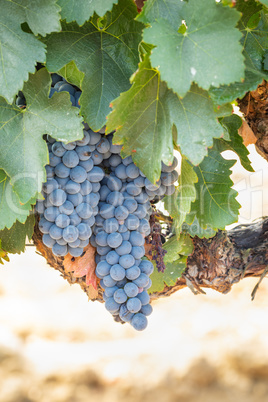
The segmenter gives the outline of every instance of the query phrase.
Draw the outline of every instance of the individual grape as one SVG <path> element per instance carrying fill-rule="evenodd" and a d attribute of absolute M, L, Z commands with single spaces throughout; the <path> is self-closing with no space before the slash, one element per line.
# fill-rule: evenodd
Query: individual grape
<path fill-rule="evenodd" d="M 67 83 L 62 84 L 58 89 L 58 93 L 59 92 L 67 91 L 70 95 L 74 95 L 75 94 L 75 90 L 73 86 Z"/>
<path fill-rule="evenodd" d="M 116 281 L 112 279 L 113 278 L 109 275 L 105 275 L 107 276 L 103 277 L 103 282 L 106 287 L 112 287 L 116 285 Z"/>
<path fill-rule="evenodd" d="M 146 305 L 150 303 L 150 298 L 149 294 L 145 291 L 144 291 L 140 293 L 136 296 L 138 297 L 142 304 L 142 305 Z"/>
<path fill-rule="evenodd" d="M 56 219 L 55 221 L 56 225 L 60 228 L 64 228 L 68 226 L 70 223 L 70 219 L 68 215 L 64 214 L 59 214 Z"/>
<path fill-rule="evenodd" d="M 46 183 L 43 184 L 42 189 L 46 194 L 49 194 L 55 190 L 58 189 L 59 186 L 57 181 L 55 179 L 51 178 L 52 179 L 48 179 Z"/>
<path fill-rule="evenodd" d="M 80 223 L 77 227 L 77 228 L 79 232 L 79 239 L 81 240 L 85 240 L 89 238 L 91 236 L 92 232 L 91 227 L 84 223 Z"/>
<path fill-rule="evenodd" d="M 83 201 L 83 196 L 79 193 L 75 193 L 77 194 L 68 194 L 67 199 L 69 201 L 75 206 L 73 207 L 76 207 L 82 203 Z"/>
<path fill-rule="evenodd" d="M 135 212 L 134 211 L 134 215 L 138 217 L 139 219 L 140 220 L 146 217 L 147 213 L 147 210 L 145 206 L 141 204 L 139 204 Z"/>
<path fill-rule="evenodd" d="M 105 201 L 108 195 L 111 191 L 110 190 L 106 185 L 102 185 L 100 189 L 100 201 Z"/>
<path fill-rule="evenodd" d="M 69 225 L 69 226 L 63 229 L 62 236 L 65 241 L 70 242 L 74 242 L 79 236 L 79 232 L 77 228 L 73 225 Z"/>
<path fill-rule="evenodd" d="M 91 217 L 93 213 L 92 207 L 88 204 L 83 202 L 76 207 L 76 211 L 80 218 L 85 219 L 87 219 Z"/>
<path fill-rule="evenodd" d="M 113 191 L 120 191 L 120 190 L 122 187 L 122 182 L 118 177 L 110 175 L 107 181 L 107 185 L 110 190 Z"/>
<path fill-rule="evenodd" d="M 126 166 L 127 166 L 133 162 L 132 157 L 130 156 L 127 157 L 122 160 L 122 163 Z"/>
<path fill-rule="evenodd" d="M 83 248 L 79 247 L 74 248 L 68 245 L 68 252 L 71 256 L 76 257 L 80 257 L 83 253 L 84 252 Z"/>
<path fill-rule="evenodd" d="M 138 278 L 141 272 L 139 267 L 137 265 L 133 265 L 133 266 L 127 269 L 126 272 L 126 278 L 132 281 Z"/>
<path fill-rule="evenodd" d="M 85 181 L 87 177 L 87 173 L 85 169 L 78 165 L 70 170 L 70 178 L 77 183 L 81 183 Z"/>
<path fill-rule="evenodd" d="M 101 164 L 104 158 L 103 159 L 103 154 L 100 153 L 96 150 L 91 153 L 91 157 L 94 163 L 94 165 L 98 165 Z"/>
<path fill-rule="evenodd" d="M 42 200 L 38 200 L 35 206 L 35 210 L 39 215 L 40 213 L 40 215 L 44 213 L 45 207 L 44 202 Z"/>
<path fill-rule="evenodd" d="M 112 248 L 113 248 L 119 247 L 123 240 L 121 234 L 116 232 L 108 235 L 107 240 L 108 245 Z"/>
<path fill-rule="evenodd" d="M 117 281 L 117 285 L 119 288 L 123 288 L 128 281 L 126 278 L 121 279 L 123 280 Z"/>
<path fill-rule="evenodd" d="M 98 263 L 96 267 L 96 272 L 100 275 L 104 277 L 104 276 L 109 275 L 111 267 L 112 266 L 105 261 L 102 261 Z"/>
<path fill-rule="evenodd" d="M 64 189 L 66 184 L 69 180 L 69 177 L 64 178 L 60 178 L 56 176 L 55 179 L 58 182 L 59 188 Z"/>
<path fill-rule="evenodd" d="M 79 160 L 84 161 L 88 160 L 91 155 L 91 148 L 87 145 L 83 146 L 76 147 L 76 153 L 78 157 Z"/>
<path fill-rule="evenodd" d="M 132 248 L 131 253 L 135 259 L 139 259 L 143 257 L 145 254 L 145 250 L 143 246 L 135 246 L 133 247 Z"/>
<path fill-rule="evenodd" d="M 127 322 L 131 322 L 132 318 L 134 317 L 134 313 L 130 313 L 125 304 L 122 304 L 119 311 L 119 316 L 122 321 Z"/>
<path fill-rule="evenodd" d="M 115 174 L 119 179 L 123 180 L 127 179 L 128 176 L 126 172 L 126 168 L 123 164 L 119 164 L 115 169 Z"/>
<path fill-rule="evenodd" d="M 83 132 L 84 136 L 82 140 L 80 140 L 76 141 L 76 143 L 79 147 L 82 146 L 88 145 L 89 141 L 90 141 L 90 137 L 89 133 L 85 130 L 83 130 Z M 77 97 L 77 95 L 74 96 Z"/>
<path fill-rule="evenodd" d="M 44 215 L 45 219 L 50 222 L 54 222 L 56 218 L 59 214 L 59 208 L 58 208 L 54 206 L 50 207 L 49 207 L 45 210 Z"/>
<path fill-rule="evenodd" d="M 70 224 L 74 226 L 76 226 L 80 224 L 81 223 L 81 219 L 78 214 L 74 211 L 73 213 L 69 215 L 70 220 Z"/>
<path fill-rule="evenodd" d="M 61 245 L 56 242 L 53 246 L 52 249 L 53 254 L 56 256 L 61 257 L 66 256 L 68 251 L 67 250 L 67 245 Z"/>
<path fill-rule="evenodd" d="M 84 182 L 80 184 L 80 192 L 82 196 L 86 196 L 91 193 L 92 189 L 92 184 L 87 180 L 84 181 Z"/>
<path fill-rule="evenodd" d="M 173 184 L 171 185 L 166 187 L 165 191 L 165 195 L 170 195 L 174 194 L 174 193 L 176 189 L 174 185 Z"/>
<path fill-rule="evenodd" d="M 112 154 L 108 161 L 109 165 L 109 166 L 114 167 L 118 166 L 121 162 L 122 160 L 120 156 L 118 155 L 113 154 L 113 156 Z"/>
<path fill-rule="evenodd" d="M 110 270 L 110 275 L 113 280 L 118 281 L 119 281 L 125 278 L 125 269 L 120 265 L 118 264 L 116 264 L 112 266 Z"/>
<path fill-rule="evenodd" d="M 129 254 L 127 255 L 120 256 L 119 260 L 119 264 L 124 268 L 127 269 L 131 267 L 135 264 L 135 260 L 133 256 Z"/>
<path fill-rule="evenodd" d="M 171 172 L 176 169 L 177 165 L 178 165 L 178 161 L 176 157 L 174 157 L 173 162 L 171 165 L 167 165 L 162 162 L 161 163 L 161 171 L 164 172 Z"/>
<path fill-rule="evenodd" d="M 153 309 L 151 305 L 149 304 L 145 304 L 147 305 L 142 305 L 140 312 L 141 313 L 145 315 L 145 316 L 149 316 L 152 313 Z"/>
<path fill-rule="evenodd" d="M 64 148 L 69 151 L 74 150 L 76 147 L 76 142 L 71 142 L 67 144 L 62 143 L 63 148 Z"/>
<path fill-rule="evenodd" d="M 92 185 L 92 192 L 97 193 L 99 190 L 101 186 L 99 182 L 93 182 Z"/>
<path fill-rule="evenodd" d="M 138 177 L 139 177 L 139 168 L 133 163 L 129 164 L 126 168 L 126 173 L 129 178 L 134 179 Z"/>
<path fill-rule="evenodd" d="M 126 255 L 130 254 L 130 253 L 132 249 L 132 248 L 131 244 L 127 241 L 123 241 L 121 245 L 115 249 L 117 250 L 116 251 L 119 256 Z"/>
<path fill-rule="evenodd" d="M 119 261 L 119 256 L 116 251 L 113 250 L 109 252 L 106 257 L 106 262 L 107 260 L 108 264 L 113 265 L 117 264 Z"/>
<path fill-rule="evenodd" d="M 89 241 L 89 239 L 85 239 L 87 240 L 80 240 L 80 247 L 84 249 L 87 245 L 88 247 Z"/>
<path fill-rule="evenodd" d="M 53 222 L 48 221 L 45 217 L 42 217 L 39 222 L 39 230 L 44 234 L 48 234 L 49 232 L 50 227 L 53 225 Z"/>
<path fill-rule="evenodd" d="M 48 165 L 46 166 L 45 167 L 46 171 L 46 175 L 47 179 L 55 177 L 54 176 L 54 168 Z"/>
<path fill-rule="evenodd" d="M 59 75 L 55 73 L 53 73 L 52 75 L 51 73 L 52 85 L 52 86 L 56 84 L 58 82 L 62 80 L 62 77 Z"/>
<path fill-rule="evenodd" d="M 143 246 L 145 241 L 141 233 L 137 231 L 132 231 L 130 235 L 130 239 L 129 240 L 133 247 L 134 246 Z"/>
<path fill-rule="evenodd" d="M 60 245 L 67 245 L 67 242 L 62 238 L 58 239 L 55 241 Z"/>
<path fill-rule="evenodd" d="M 142 273 L 141 273 L 139 277 L 134 280 L 134 283 L 140 288 L 145 288 L 149 283 L 149 278 L 146 274 Z"/>
<path fill-rule="evenodd" d="M 126 190 L 130 195 L 135 196 L 139 195 L 141 193 L 142 189 L 134 184 L 134 183 L 131 182 L 127 184 L 126 189 Z"/>
<path fill-rule="evenodd" d="M 112 250 L 111 247 L 107 246 L 97 246 L 97 253 L 101 258 L 101 260 L 105 260 L 107 253 Z"/>
<path fill-rule="evenodd" d="M 138 287 L 135 283 L 131 282 L 129 282 L 125 284 L 124 288 L 125 294 L 126 292 L 127 297 L 133 297 L 137 296 L 139 292 L 139 288 Z"/>
<path fill-rule="evenodd" d="M 61 162 L 61 158 L 57 156 L 52 152 L 50 152 L 49 155 L 49 164 L 51 167 L 55 167 Z"/>
<path fill-rule="evenodd" d="M 149 199 L 149 197 L 147 193 L 143 191 L 140 194 L 135 197 L 135 199 L 138 203 L 142 204 L 146 203 Z"/>
<path fill-rule="evenodd" d="M 125 199 L 123 203 L 123 207 L 124 206 L 128 209 L 129 213 L 133 213 L 137 208 L 138 204 L 136 200 L 134 199 Z"/>
<path fill-rule="evenodd" d="M 108 235 L 105 231 L 102 230 L 96 234 L 96 236 L 95 240 L 97 245 L 100 246 L 106 246 L 108 245 L 107 241 Z"/>
<path fill-rule="evenodd" d="M 120 307 L 120 304 L 116 303 L 113 297 L 111 297 L 107 299 L 105 303 L 105 308 L 112 314 L 114 314 L 118 312 Z"/>
<path fill-rule="evenodd" d="M 93 208 L 97 206 L 99 202 L 100 198 L 99 194 L 97 193 L 91 193 L 85 196 L 84 197 L 84 201 L 87 203 Z"/>
<path fill-rule="evenodd" d="M 148 323 L 147 319 L 145 315 L 141 313 L 137 313 L 136 315 L 135 313 L 131 320 L 131 324 L 135 330 L 141 331 L 145 329 L 147 327 Z"/>
<path fill-rule="evenodd" d="M 68 245 L 73 248 L 75 248 L 79 247 L 81 242 L 79 238 L 77 239 L 73 242 L 69 242 Z"/>
<path fill-rule="evenodd" d="M 118 191 L 110 191 L 112 192 L 108 193 L 106 200 L 108 204 L 110 204 L 114 206 L 114 207 L 121 206 L 123 204 L 124 200 L 123 194 Z"/>
<path fill-rule="evenodd" d="M 153 273 L 154 267 L 152 263 L 148 260 L 142 260 L 142 261 L 139 266 L 140 269 L 142 273 L 143 273 L 149 276 Z"/>
<path fill-rule="evenodd" d="M 80 192 L 81 186 L 80 188 L 80 184 L 75 182 L 71 180 L 70 180 L 66 183 L 65 190 L 68 194 L 75 194 L 79 192 Z"/>
<path fill-rule="evenodd" d="M 166 186 L 170 186 L 174 184 L 177 181 L 178 177 L 178 173 L 175 169 L 174 171 L 167 173 L 162 173 L 161 176 L 161 180 L 162 184 Z"/>
<path fill-rule="evenodd" d="M 77 166 L 79 162 L 79 158 L 77 152 L 73 150 L 69 150 L 71 151 L 66 151 L 62 158 L 62 162 L 65 163 L 63 164 L 69 168 L 73 168 Z"/>
<path fill-rule="evenodd" d="M 121 304 L 125 302 L 126 302 L 127 298 L 127 296 L 124 290 L 123 289 L 119 289 L 115 291 L 113 296 L 115 301 L 119 304 Z"/>
<path fill-rule="evenodd" d="M 127 228 L 124 224 L 120 224 L 119 227 L 118 231 L 120 231 L 118 232 L 122 234 L 128 232 L 129 233 L 128 229 Z"/>
<path fill-rule="evenodd" d="M 63 233 L 62 229 L 60 228 L 55 224 L 53 224 L 50 228 L 49 230 L 49 234 L 51 238 L 56 240 L 61 238 Z"/>
<path fill-rule="evenodd" d="M 88 133 L 90 138 L 89 139 L 89 144 L 91 145 L 95 145 L 100 141 L 101 137 L 101 135 L 97 132 L 93 132 L 91 129 Z"/>
<path fill-rule="evenodd" d="M 116 219 L 122 221 L 120 220 L 124 220 L 128 217 L 129 213 L 128 209 L 122 205 L 118 206 L 115 210 L 115 217 Z"/>
<path fill-rule="evenodd" d="M 110 219 L 105 220 L 103 225 L 103 229 L 104 229 L 106 233 L 113 233 L 117 231 L 119 227 L 119 225 L 117 219 L 113 218 L 108 218 Z"/>
<path fill-rule="evenodd" d="M 91 227 L 95 224 L 95 217 L 92 215 L 91 217 L 87 219 L 83 219 L 82 222 L 83 223 L 84 223 Z"/>
<path fill-rule="evenodd" d="M 150 227 L 149 222 L 145 219 L 141 219 L 140 222 L 139 228 L 137 229 L 140 233 L 146 235 L 144 236 L 148 236 L 150 233 Z"/>
<path fill-rule="evenodd" d="M 54 247 L 53 246 L 56 242 L 56 240 L 52 238 L 51 237 L 49 234 L 43 234 L 42 239 L 43 244 L 48 247 L 50 248 Z"/>
<path fill-rule="evenodd" d="M 138 228 L 140 224 L 140 221 L 138 217 L 133 214 L 129 214 L 127 218 L 124 223 L 128 230 L 132 230 L 132 231 Z"/>
<path fill-rule="evenodd" d="M 99 212 L 102 218 L 106 219 L 114 217 L 114 213 L 115 207 L 109 204 L 105 204 L 100 207 L 100 211 Z"/>
<path fill-rule="evenodd" d="M 108 287 L 106 288 L 104 293 L 106 297 L 113 297 L 114 294 L 117 289 L 118 291 L 118 286 L 113 286 L 115 287 Z"/>
<path fill-rule="evenodd" d="M 123 240 L 124 241 L 128 241 L 130 236 L 130 231 L 126 230 L 128 231 L 122 233 L 120 232 L 122 236 Z M 120 226 L 124 226 L 126 225 L 122 225 Z"/>
<path fill-rule="evenodd" d="M 87 178 L 90 182 L 95 183 L 100 182 L 103 178 L 105 174 L 101 167 L 97 167 L 99 166 L 94 166 L 92 170 L 87 174 Z"/>
<path fill-rule="evenodd" d="M 59 163 L 55 168 L 55 174 L 60 178 L 68 178 L 70 174 L 70 168 L 66 167 L 63 163 Z"/>
<path fill-rule="evenodd" d="M 104 222 L 104 218 L 103 218 L 98 214 L 96 217 L 96 223 L 95 221 L 96 225 L 97 226 L 101 226 L 102 227 Z"/>
<path fill-rule="evenodd" d="M 109 151 L 110 147 L 110 145 L 109 141 L 105 138 L 101 138 L 101 140 L 97 143 L 96 148 L 100 154 L 101 153 L 104 154 Z"/>
<path fill-rule="evenodd" d="M 135 178 L 133 182 L 134 182 L 135 186 L 140 187 L 144 187 L 145 185 L 145 178 L 139 175 L 137 178 Z M 130 164 L 129 166 L 131 166 Z"/>
<path fill-rule="evenodd" d="M 147 286 L 142 289 L 147 290 L 152 286 L 152 281 L 150 277 L 149 280 L 149 282 Z"/>
<path fill-rule="evenodd" d="M 109 137 L 108 135 L 108 140 L 110 144 L 110 150 L 112 153 L 113 154 L 120 154 L 120 153 L 122 149 L 122 145 L 113 144 L 112 141 L 112 136 Z"/>
<path fill-rule="evenodd" d="M 52 151 L 56 156 L 61 157 L 65 154 L 66 150 L 63 146 L 61 142 L 55 142 L 52 146 Z"/>
<path fill-rule="evenodd" d="M 93 160 L 90 158 L 88 158 L 88 159 L 84 161 L 80 160 L 79 162 L 79 166 L 83 167 L 86 171 L 87 172 L 91 171 L 94 166 Z"/>
<path fill-rule="evenodd" d="M 134 297 L 129 299 L 128 300 L 126 304 L 126 305 L 128 309 L 131 313 L 137 313 L 140 309 L 142 305 L 140 300 L 136 297 Z"/>

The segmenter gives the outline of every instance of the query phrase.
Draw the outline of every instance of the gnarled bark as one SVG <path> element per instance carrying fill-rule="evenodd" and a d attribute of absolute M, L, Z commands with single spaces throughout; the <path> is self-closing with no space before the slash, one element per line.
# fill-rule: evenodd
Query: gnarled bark
<path fill-rule="evenodd" d="M 196 293 L 204 292 L 201 288 L 211 288 L 226 295 L 231 289 L 233 284 L 237 283 L 245 277 L 261 277 L 266 271 L 268 263 L 268 218 L 264 218 L 257 222 L 249 225 L 241 225 L 230 231 L 219 231 L 212 239 L 201 239 L 196 237 L 193 239 L 194 245 L 193 253 L 188 258 L 187 263 L 187 267 L 182 277 L 178 279 L 175 285 L 171 287 L 167 286 L 160 292 L 152 293 L 152 299 L 156 299 L 163 296 L 168 296 L 180 289 L 188 286 Z M 80 278 L 76 278 L 72 272 L 66 272 L 64 264 L 64 257 L 57 258 L 53 255 L 51 250 L 43 245 L 40 232 L 36 224 L 35 233 L 33 239 L 38 250 L 52 267 L 60 272 L 63 277 L 71 284 L 78 283 L 91 300 L 95 300 L 102 301 L 102 290 L 98 283 L 96 292 L 91 285 L 87 287 L 85 277 Z M 92 265 L 92 259 L 95 257 L 93 252 L 87 254 L 91 257 L 88 263 Z"/>

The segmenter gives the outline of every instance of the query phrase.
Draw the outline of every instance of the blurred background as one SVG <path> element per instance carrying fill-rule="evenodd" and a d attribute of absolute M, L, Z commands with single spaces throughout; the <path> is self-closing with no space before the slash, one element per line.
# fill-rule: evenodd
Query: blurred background
<path fill-rule="evenodd" d="M 265 278 L 253 302 L 250 295 L 258 279 L 245 279 L 234 287 L 226 296 L 207 289 L 205 295 L 194 296 L 189 289 L 184 289 L 167 298 L 160 299 L 153 304 L 154 312 L 149 318 L 149 326 L 144 332 L 138 333 L 129 326 L 115 323 L 102 304 L 89 301 L 78 285 L 71 286 L 61 278 L 59 273 L 48 266 L 42 256 L 37 253 L 34 247 L 27 247 L 26 252 L 19 256 L 11 256 L 11 262 L 0 267 L 0 402 L 119 402 L 123 401 L 130 402 L 176 402 L 211 402 L 268 402 L 268 282 Z M 268 164 L 256 152 L 251 144 L 249 150 L 255 173 L 246 172 L 238 162 L 234 165 L 232 179 L 239 194 L 238 200 L 242 206 L 238 223 L 248 223 L 262 216 L 268 215 Z M 228 151 L 224 157 L 234 159 L 235 155 Z"/>

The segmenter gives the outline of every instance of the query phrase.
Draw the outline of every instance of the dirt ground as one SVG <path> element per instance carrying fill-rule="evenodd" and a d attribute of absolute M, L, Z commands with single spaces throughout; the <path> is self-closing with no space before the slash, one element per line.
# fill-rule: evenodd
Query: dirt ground
<path fill-rule="evenodd" d="M 189 289 L 184 289 L 171 296 L 154 302 L 154 312 L 149 321 L 148 329 L 142 333 L 137 333 L 129 326 L 116 323 L 100 303 L 89 302 L 78 286 L 71 286 L 64 281 L 57 272 L 47 266 L 43 258 L 35 252 L 35 247 L 28 247 L 24 255 L 11 257 L 11 262 L 0 268 L 0 402 L 140 402 L 176 402 L 268 402 L 268 280 L 264 280 L 253 303 L 250 296 L 257 279 L 245 279 L 225 296 L 209 290 L 203 295 L 194 296 Z M 240 222 L 247 223 L 263 215 L 268 215 L 268 174 L 267 163 L 255 154 L 251 145 L 255 173 L 246 173 L 238 163 L 233 174 L 236 189 L 240 191 L 238 200 L 242 205 Z"/>

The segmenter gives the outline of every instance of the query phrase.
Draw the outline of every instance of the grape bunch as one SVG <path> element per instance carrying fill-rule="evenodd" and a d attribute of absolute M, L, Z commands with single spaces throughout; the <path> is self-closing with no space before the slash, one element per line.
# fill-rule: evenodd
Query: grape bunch
<path fill-rule="evenodd" d="M 131 156 L 122 159 L 120 154 L 122 146 L 113 144 L 113 133 L 104 136 L 105 129 L 94 133 L 84 122 L 84 139 L 64 145 L 47 136 L 47 142 L 49 153 L 49 163 L 46 167 L 47 181 L 43 186 L 44 201 L 39 201 L 36 205 L 36 210 L 40 215 L 39 228 L 43 235 L 43 243 L 51 248 L 55 256 L 65 256 L 68 252 L 74 257 L 80 257 L 89 242 L 96 248 L 96 274 L 100 281 L 106 308 L 114 317 L 116 321 L 128 322 L 137 330 L 144 330 L 147 325 L 147 317 L 152 311 L 148 290 L 151 285 L 150 275 L 153 271 L 153 264 L 145 258 L 144 240 L 150 233 L 149 219 L 152 212 L 151 203 L 157 202 L 165 196 L 173 194 L 178 175 L 175 169 L 178 163 L 176 157 L 170 167 L 162 163 L 161 178 L 153 185 L 134 163 Z M 53 73 L 50 97 L 56 91 L 68 91 L 73 106 L 80 107 L 79 100 L 81 92 L 57 75 Z"/>

